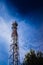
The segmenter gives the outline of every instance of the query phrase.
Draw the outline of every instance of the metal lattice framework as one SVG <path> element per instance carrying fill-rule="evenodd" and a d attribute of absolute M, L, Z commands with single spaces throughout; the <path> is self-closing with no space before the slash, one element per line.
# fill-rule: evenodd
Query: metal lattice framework
<path fill-rule="evenodd" d="M 11 35 L 13 43 L 12 41 L 12 44 L 10 46 L 10 54 L 9 61 L 9 65 L 19 65 L 19 49 L 18 44 L 18 40 L 17 27 L 18 25 L 15 21 L 12 25 L 12 35 Z"/>

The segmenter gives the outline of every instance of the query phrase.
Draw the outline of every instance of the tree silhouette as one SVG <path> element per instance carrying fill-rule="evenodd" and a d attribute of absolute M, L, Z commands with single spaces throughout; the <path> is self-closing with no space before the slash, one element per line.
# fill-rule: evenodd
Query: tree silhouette
<path fill-rule="evenodd" d="M 33 50 L 31 48 L 30 52 L 28 52 L 25 56 L 23 63 L 23 65 L 43 65 L 43 53 L 41 52 L 37 52 L 37 53 Z"/>

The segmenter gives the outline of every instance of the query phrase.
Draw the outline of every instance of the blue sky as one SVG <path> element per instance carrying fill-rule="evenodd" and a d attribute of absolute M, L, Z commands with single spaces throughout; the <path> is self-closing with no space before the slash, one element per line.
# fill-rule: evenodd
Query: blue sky
<path fill-rule="evenodd" d="M 25 6 L 22 5 L 22 1 L 23 3 L 27 0 L 23 1 L 25 0 L 21 1 L 21 3 L 20 0 L 19 1 L 21 4 L 21 6 L 19 3 L 19 6 L 17 2 L 14 1 L 16 0 L 0 0 L 0 65 L 8 65 L 8 60 L 9 54 L 10 44 L 12 43 L 11 34 L 12 33 L 11 26 L 12 22 L 14 22 L 16 20 L 18 24 L 18 41 L 19 47 L 20 57 L 20 61 L 23 61 L 23 59 L 25 55 L 31 48 L 38 51 L 38 50 L 43 51 L 43 11 L 42 13 L 43 10 L 41 8 L 43 8 L 42 6 L 38 6 L 39 8 L 37 8 L 36 4 L 35 7 L 28 5 L 28 7 L 24 5 L 26 4 L 23 5 Z M 26 3 L 28 4 L 27 1 Z M 40 2 L 39 5 L 41 4 Z M 15 2 L 15 6 L 14 4 Z M 25 8 L 27 7 L 27 9 Z"/>

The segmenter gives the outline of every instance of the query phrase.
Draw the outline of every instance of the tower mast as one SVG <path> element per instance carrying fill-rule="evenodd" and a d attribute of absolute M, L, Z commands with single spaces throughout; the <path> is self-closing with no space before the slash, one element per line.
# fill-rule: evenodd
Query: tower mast
<path fill-rule="evenodd" d="M 12 40 L 12 44 L 10 46 L 10 58 L 9 56 L 10 61 L 10 65 L 19 65 L 19 53 L 18 40 L 18 36 L 17 29 L 18 23 L 17 25 L 16 20 L 12 25 L 12 36 L 11 34 Z"/>

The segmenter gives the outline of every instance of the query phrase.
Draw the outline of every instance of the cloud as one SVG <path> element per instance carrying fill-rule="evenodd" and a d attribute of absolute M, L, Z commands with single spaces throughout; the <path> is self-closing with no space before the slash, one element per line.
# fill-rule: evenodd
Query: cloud
<path fill-rule="evenodd" d="M 0 17 L 1 17 L 5 20 L 6 20 L 7 23 L 11 17 L 8 12 L 8 11 L 4 2 L 0 2 Z"/>
<path fill-rule="evenodd" d="M 25 20 L 21 21 L 16 22 L 18 23 L 18 42 L 20 55 L 20 61 L 24 61 L 22 59 L 24 58 L 26 53 L 31 49 L 29 48 L 32 48 L 36 50 L 43 50 L 43 26 L 42 26 L 38 29 L 37 30 L 34 26 L 33 28 L 28 22 L 27 24 Z M 9 23 L 7 22 L 6 21 L 6 20 L 1 17 L 0 18 L 0 39 L 1 37 L 3 41 L 4 39 L 6 43 L 7 50 L 11 48 L 9 47 L 11 43 L 12 45 L 11 38 L 11 33 L 12 33 L 11 29 L 11 25 L 12 21 L 14 21 L 12 18 Z M 0 40 L 0 42 L 1 42 L 1 41 Z M 39 47 L 40 47 L 40 48 L 39 49 Z"/>
<path fill-rule="evenodd" d="M 0 18 L 0 39 L 2 36 L 3 40 L 5 40 L 9 45 L 10 42 L 10 38 L 11 40 L 10 36 L 11 32 L 9 27 L 8 24 L 9 23 L 5 23 L 7 22 L 1 17 Z"/>
<path fill-rule="evenodd" d="M 37 29 L 36 28 L 28 23 L 27 23 L 27 21 L 25 20 L 22 21 L 20 20 L 19 22 L 18 19 L 15 17 L 15 19 L 13 19 L 14 17 L 13 18 L 9 15 L 5 6 L 3 3 L 0 4 L 0 40 L 2 40 L 0 41 L 0 46 L 1 44 L 4 45 L 2 46 L 4 49 L 1 50 L 0 48 L 0 52 L 3 50 L 4 51 L 4 49 L 5 49 L 5 53 L 7 51 L 8 53 L 9 49 L 11 48 L 9 46 L 10 46 L 10 44 L 12 44 L 12 41 L 11 41 L 11 33 L 13 32 L 11 31 L 11 24 L 13 21 L 17 20 L 17 23 L 18 23 L 18 45 L 19 45 L 19 52 L 20 52 L 20 61 L 23 61 L 23 59 L 24 59 L 25 55 L 30 50 L 30 48 L 36 49 L 35 50 L 40 50 L 43 51 L 43 24 Z M 0 53 L 0 56 L 1 56 L 0 58 L 3 57 L 5 54 L 4 55 Z M 3 43 L 1 43 L 1 41 L 3 41 Z M 2 60 L 5 58 L 2 58 Z M 10 2 L 11 4 L 12 2 Z M 29 20 L 28 22 L 30 22 Z M 6 48 L 8 49 L 6 50 Z M 13 5 L 13 4 L 12 4 Z M 24 6 L 25 7 L 25 6 Z M 24 8 L 23 8 L 24 9 Z M 26 11 L 25 11 L 26 12 Z M 4 46 L 4 47 L 3 47 Z M 5 47 L 5 48 L 4 47 Z"/>
<path fill-rule="evenodd" d="M 2 18 L 4 17 L 0 17 L 0 64 L 3 65 L 7 65 L 8 64 L 8 60 L 9 48 L 11 40 L 11 36 L 9 35 L 11 35 L 11 31 L 9 26 L 5 19 Z M 5 59 L 6 59 L 6 60 L 5 61 Z"/>
<path fill-rule="evenodd" d="M 34 27 L 28 24 L 30 24 L 25 22 L 25 20 L 18 23 L 18 36 L 19 36 L 19 46 L 20 46 L 20 53 L 22 55 L 22 59 L 25 56 L 25 53 L 27 53 L 31 48 L 37 50 L 37 51 L 40 50 L 40 51 L 43 51 L 43 25 L 42 26 L 40 26 L 40 28 L 37 29 L 37 28 Z M 23 55 L 22 55 L 23 54 Z"/>

